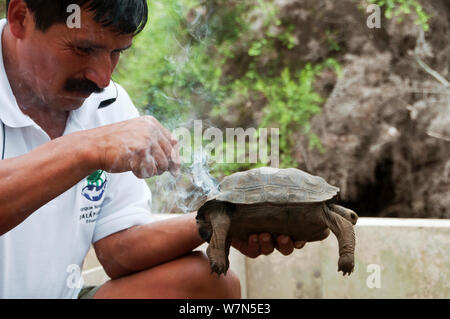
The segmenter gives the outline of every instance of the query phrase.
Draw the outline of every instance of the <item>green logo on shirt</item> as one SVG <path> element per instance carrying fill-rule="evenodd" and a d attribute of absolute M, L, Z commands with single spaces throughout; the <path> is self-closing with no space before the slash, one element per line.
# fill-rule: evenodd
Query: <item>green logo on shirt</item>
<path fill-rule="evenodd" d="M 86 181 L 86 185 L 82 191 L 82 195 L 87 199 L 94 202 L 97 202 L 101 200 L 104 194 L 107 182 L 106 174 L 103 170 L 99 170 L 87 177 Z"/>
<path fill-rule="evenodd" d="M 92 185 L 99 186 L 103 184 L 105 180 L 102 177 L 102 176 L 104 172 L 105 171 L 99 170 L 95 172 L 88 177 L 87 178 L 88 185 Z"/>

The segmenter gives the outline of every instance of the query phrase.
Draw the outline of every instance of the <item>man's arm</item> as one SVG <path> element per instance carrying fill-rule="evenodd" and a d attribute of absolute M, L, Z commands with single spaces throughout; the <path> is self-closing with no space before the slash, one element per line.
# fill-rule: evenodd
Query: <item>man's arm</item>
<path fill-rule="evenodd" d="M 113 280 L 129 274 L 151 268 L 157 265 L 173 260 L 189 253 L 199 246 L 204 242 L 199 235 L 195 219 L 196 213 L 190 213 L 165 220 L 134 227 L 111 235 L 100 240 L 94 244 L 95 252 L 107 275 Z M 262 254 L 267 255 L 273 252 L 275 248 L 285 255 L 291 254 L 295 248 L 299 249 L 304 246 L 306 242 L 298 242 L 294 244 L 288 236 L 279 236 L 275 245 L 270 234 L 262 233 L 249 236 L 248 242 L 233 240 L 232 245 L 247 257 L 256 258 Z"/>
<path fill-rule="evenodd" d="M 112 173 L 119 173 L 131 171 L 138 177 L 147 178 L 161 174 L 166 170 L 177 171 L 179 166 L 179 156 L 177 150 L 177 143 L 166 129 L 153 117 L 146 116 L 64 136 L 43 145 L 23 156 L 0 161 L 0 236 L 11 230 L 22 222 L 38 209 L 73 186 L 96 170 L 100 169 Z"/>
<path fill-rule="evenodd" d="M 195 217 L 195 213 L 190 213 L 143 225 L 133 227 L 111 235 L 100 240 L 94 244 L 94 249 L 99 260 L 108 276 L 113 279 L 150 268 L 177 258 L 189 253 L 199 246 L 204 242 L 198 234 Z"/>
<path fill-rule="evenodd" d="M 25 155 L 0 162 L 0 236 L 9 231 L 21 223 L 35 211 L 70 188 L 95 170 L 95 161 L 88 149 L 89 135 L 78 133 L 56 139 L 39 147 Z"/>

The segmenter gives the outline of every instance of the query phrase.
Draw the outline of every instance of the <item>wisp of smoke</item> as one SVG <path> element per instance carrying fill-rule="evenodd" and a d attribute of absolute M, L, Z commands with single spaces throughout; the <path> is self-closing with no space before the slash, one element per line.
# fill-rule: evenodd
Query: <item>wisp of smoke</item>
<path fill-rule="evenodd" d="M 174 176 L 167 172 L 155 179 L 156 194 L 154 194 L 152 212 L 157 213 L 167 214 L 176 211 L 186 213 L 195 211 L 210 197 L 218 193 L 219 189 L 219 183 L 210 173 L 210 169 L 207 156 L 203 153 L 200 160 L 196 160 L 191 164 L 182 164 L 178 175 Z"/>
<path fill-rule="evenodd" d="M 165 214 L 173 212 L 179 212 L 188 213 L 197 210 L 202 203 L 204 201 L 218 192 L 219 184 L 210 173 L 209 160 L 205 150 L 194 150 L 194 155 L 191 163 L 182 163 L 179 174 L 175 176 L 168 172 L 151 180 L 151 187 L 153 194 L 152 212 Z M 170 39 L 176 44 L 176 50 L 172 55 L 165 57 L 166 62 L 172 65 L 174 71 L 173 78 L 181 75 L 186 66 L 191 60 L 196 51 L 192 50 L 194 43 L 198 46 L 206 46 L 212 41 L 214 41 L 209 25 L 209 16 L 211 13 L 211 7 L 208 11 L 204 4 L 192 6 L 187 12 L 183 9 L 173 11 L 173 13 L 182 15 L 186 23 L 186 30 L 192 39 L 185 42 L 178 40 L 178 34 L 173 34 Z M 188 121 L 183 123 L 183 117 L 180 112 L 179 116 L 175 116 L 171 119 L 164 119 L 164 126 L 171 131 L 180 127 L 192 127 L 194 123 L 194 119 Z M 167 100 L 178 103 L 181 109 L 190 104 L 189 100 L 178 96 L 176 89 L 172 92 L 157 92 Z M 196 92 L 200 99 L 210 99 L 210 97 L 205 96 Z M 152 115 L 150 110 L 147 110 L 147 114 Z M 193 114 L 189 114 L 191 118 L 196 116 Z"/>

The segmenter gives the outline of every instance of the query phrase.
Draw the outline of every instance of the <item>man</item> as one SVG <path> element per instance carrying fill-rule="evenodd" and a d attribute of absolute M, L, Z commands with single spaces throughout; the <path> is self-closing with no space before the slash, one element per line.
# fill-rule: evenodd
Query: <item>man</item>
<path fill-rule="evenodd" d="M 130 47 L 134 36 L 142 30 L 147 20 L 146 0 L 9 0 L 6 20 L 1 21 L 0 106 L 0 234 L 0 298 L 77 298 L 82 288 L 69 282 L 70 271 L 74 265 L 80 268 L 92 243 L 98 258 L 111 280 L 85 295 L 97 298 L 240 298 L 239 280 L 232 272 L 220 277 L 211 274 L 207 258 L 201 253 L 192 251 L 203 243 L 197 232 L 194 213 L 159 222 L 151 222 L 148 210 L 151 195 L 143 179 L 171 170 L 175 175 L 179 165 L 177 143 L 163 126 L 153 117 L 140 117 L 124 89 L 111 81 L 111 75 L 118 62 L 120 53 Z M 254 234 L 245 242 L 234 241 L 232 245 L 250 258 L 270 253 L 275 249 L 269 234 Z M 81 23 L 79 28 L 70 28 L 66 23 L 68 16 L 67 7 L 76 3 L 81 9 Z M 283 254 L 290 254 L 295 247 L 289 237 L 280 236 L 275 244 Z M 300 248 L 305 244 L 300 242 L 295 246 Z"/>

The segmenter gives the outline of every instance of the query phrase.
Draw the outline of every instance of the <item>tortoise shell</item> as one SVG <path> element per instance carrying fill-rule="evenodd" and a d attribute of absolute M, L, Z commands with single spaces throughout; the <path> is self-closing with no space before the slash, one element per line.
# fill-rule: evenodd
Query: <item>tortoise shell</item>
<path fill-rule="evenodd" d="M 328 184 L 323 178 L 311 175 L 301 170 L 293 168 L 284 169 L 280 169 L 268 167 L 262 167 L 243 172 L 236 173 L 224 178 L 219 187 L 219 192 L 208 198 L 208 201 L 213 200 L 223 201 L 238 204 L 253 204 L 266 202 L 277 203 L 302 203 L 325 202 L 335 197 L 339 192 L 339 188 Z"/>

